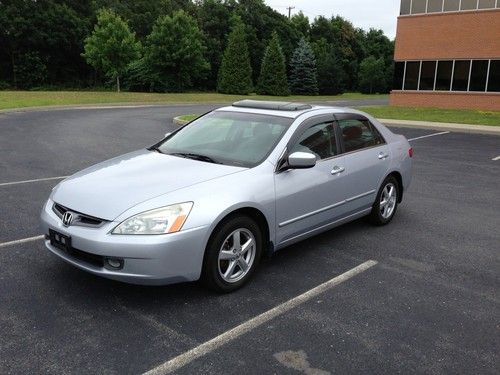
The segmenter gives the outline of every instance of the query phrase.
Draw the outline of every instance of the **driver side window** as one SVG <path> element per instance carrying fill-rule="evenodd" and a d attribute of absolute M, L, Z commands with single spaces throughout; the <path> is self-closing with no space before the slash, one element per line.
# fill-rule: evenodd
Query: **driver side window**
<path fill-rule="evenodd" d="M 318 160 L 330 158 L 338 154 L 334 129 L 332 123 L 328 122 L 315 125 L 307 129 L 301 136 L 292 148 L 290 149 L 290 153 L 297 152 L 307 152 L 316 155 Z"/>

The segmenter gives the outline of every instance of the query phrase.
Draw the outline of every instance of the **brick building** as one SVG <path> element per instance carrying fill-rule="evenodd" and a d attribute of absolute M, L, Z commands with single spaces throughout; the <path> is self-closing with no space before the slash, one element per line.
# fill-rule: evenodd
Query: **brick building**
<path fill-rule="evenodd" d="M 402 0 L 400 16 L 398 20 L 395 53 L 395 71 L 393 87 L 390 98 L 391 105 L 400 106 L 411 106 L 500 110 L 500 0 Z"/>

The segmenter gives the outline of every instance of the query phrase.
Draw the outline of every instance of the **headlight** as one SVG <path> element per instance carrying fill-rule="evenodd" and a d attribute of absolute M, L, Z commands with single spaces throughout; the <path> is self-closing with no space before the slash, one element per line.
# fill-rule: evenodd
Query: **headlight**
<path fill-rule="evenodd" d="M 116 227 L 112 232 L 112 234 L 132 235 L 154 235 L 172 233 L 180 231 L 190 212 L 193 205 L 192 201 L 184 203 L 177 204 L 156 209 L 142 213 L 125 220 Z"/>

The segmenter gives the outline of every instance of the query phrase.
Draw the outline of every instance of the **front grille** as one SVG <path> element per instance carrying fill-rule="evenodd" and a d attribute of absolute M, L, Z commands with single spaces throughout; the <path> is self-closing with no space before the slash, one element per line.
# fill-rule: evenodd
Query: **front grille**
<path fill-rule="evenodd" d="M 101 268 L 104 267 L 104 257 L 98 255 L 85 252 L 72 247 L 68 249 L 63 250 L 65 253 L 72 257 L 85 263 L 87 263 L 93 266 Z"/>
<path fill-rule="evenodd" d="M 67 208 L 57 203 L 54 203 L 53 208 L 54 213 L 61 219 L 66 212 L 70 211 L 74 216 L 73 222 L 70 224 L 76 226 L 95 227 L 99 227 L 103 225 L 106 221 L 106 220 L 87 215 Z"/>

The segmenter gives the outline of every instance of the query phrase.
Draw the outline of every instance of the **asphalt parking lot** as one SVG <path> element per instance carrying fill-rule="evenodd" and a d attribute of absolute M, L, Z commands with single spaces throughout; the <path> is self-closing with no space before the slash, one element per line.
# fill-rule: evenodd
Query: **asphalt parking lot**
<path fill-rule="evenodd" d="M 392 373 L 497 373 L 500 366 L 500 159 L 500 136 L 453 133 L 437 135 L 431 130 L 392 128 L 414 141 L 414 181 L 391 225 L 376 229 L 362 219 L 292 246 L 265 260 L 253 279 L 244 289 L 229 295 L 215 295 L 196 283 L 159 287 L 145 287 L 122 284 L 90 275 L 67 265 L 46 251 L 41 240 L 11 243 L 40 235 L 37 214 L 58 179 L 17 183 L 24 181 L 66 176 L 99 161 L 149 145 L 172 129 L 171 119 L 180 114 L 205 112 L 214 105 L 101 109 L 83 109 L 0 113 L 0 374 L 35 373 L 123 374 L 147 372 L 160 373 L 166 361 L 185 355 L 177 373 L 262 374 Z M 343 282 L 332 285 L 257 325 L 255 319 L 301 295 L 372 259 L 373 266 Z M 188 355 L 201 345 L 202 355 Z M 242 326 L 242 331 L 229 331 Z"/>

